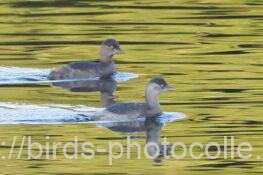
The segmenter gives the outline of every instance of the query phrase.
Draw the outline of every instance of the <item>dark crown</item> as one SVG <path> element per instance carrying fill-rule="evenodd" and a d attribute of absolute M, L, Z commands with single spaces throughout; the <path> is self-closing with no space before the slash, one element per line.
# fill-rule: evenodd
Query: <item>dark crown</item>
<path fill-rule="evenodd" d="M 102 44 L 107 46 L 111 46 L 116 49 L 119 49 L 120 50 L 119 42 L 114 39 L 109 39 L 105 40 Z"/>
<path fill-rule="evenodd" d="M 159 86 L 163 86 L 164 87 L 168 86 L 167 82 L 162 78 L 160 77 L 154 77 L 156 78 L 152 78 L 150 81 L 150 83 L 155 83 L 159 85 Z"/>

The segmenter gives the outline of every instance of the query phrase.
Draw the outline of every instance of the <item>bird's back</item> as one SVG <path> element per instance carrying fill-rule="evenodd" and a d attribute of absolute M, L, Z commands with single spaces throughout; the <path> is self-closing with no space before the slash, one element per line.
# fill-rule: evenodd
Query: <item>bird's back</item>
<path fill-rule="evenodd" d="M 101 74 L 99 67 L 99 63 L 95 62 L 74 62 L 57 69 L 56 69 L 50 73 L 49 78 L 51 80 L 56 80 L 73 79 L 80 79 L 94 77 L 99 77 Z"/>
<path fill-rule="evenodd" d="M 98 77 L 108 77 L 114 74 L 116 71 L 114 62 L 110 62 L 109 64 L 104 64 L 97 62 L 90 62 L 84 61 L 86 62 L 74 62 L 57 69 L 56 69 L 50 73 L 49 78 L 51 80 L 55 80 L 74 79 L 80 79 Z"/>
<path fill-rule="evenodd" d="M 108 120 L 115 121 L 113 120 L 119 121 L 123 121 L 141 117 L 145 117 L 146 111 L 146 104 L 144 103 L 118 103 L 111 106 L 106 109 L 95 114 L 95 120 Z"/>
<path fill-rule="evenodd" d="M 90 62 L 86 61 L 82 61 L 80 62 L 74 62 L 67 65 L 69 68 L 80 71 L 90 71 L 95 69 L 96 70 L 99 65 L 99 63 L 97 62 Z"/>

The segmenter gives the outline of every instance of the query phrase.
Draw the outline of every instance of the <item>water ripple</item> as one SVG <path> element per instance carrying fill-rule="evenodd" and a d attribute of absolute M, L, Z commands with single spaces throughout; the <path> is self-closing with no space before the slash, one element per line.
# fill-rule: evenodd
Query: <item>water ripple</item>
<path fill-rule="evenodd" d="M 3 124 L 63 124 L 78 123 L 101 124 L 107 124 L 118 123 L 118 121 L 103 120 L 97 121 L 93 120 L 92 118 L 96 111 L 104 109 L 102 108 L 98 108 L 81 105 L 71 106 L 73 105 L 57 104 L 41 104 L 43 105 L 28 104 L 6 103 L 0 102 L 0 125 Z M 179 120 L 185 118 L 185 116 L 183 113 L 175 112 L 165 112 L 163 115 L 159 116 L 157 121 L 161 123 L 174 122 L 172 121 Z M 120 122 L 133 122 L 135 121 L 140 122 L 144 122 L 146 118 L 142 117 L 140 118 L 122 121 Z"/>
<path fill-rule="evenodd" d="M 47 83 L 57 82 L 74 81 L 80 81 L 95 80 L 99 79 L 98 77 L 94 78 L 81 79 L 71 80 L 60 80 L 50 81 L 48 80 L 48 76 L 50 72 L 52 69 L 44 69 L 30 68 L 10 67 L 0 67 L 0 72 L 1 76 L 0 81 L 0 85 L 7 85 L 22 84 L 26 84 Z M 118 82 L 122 82 L 127 81 L 134 78 L 137 78 L 138 76 L 137 74 L 126 72 L 119 72 L 114 76 L 114 80 Z"/>

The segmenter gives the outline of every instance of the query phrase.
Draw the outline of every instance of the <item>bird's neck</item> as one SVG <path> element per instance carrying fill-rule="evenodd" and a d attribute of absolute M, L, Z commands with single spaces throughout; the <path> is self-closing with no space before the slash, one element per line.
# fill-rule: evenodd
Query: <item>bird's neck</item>
<path fill-rule="evenodd" d="M 161 114 L 162 112 L 161 106 L 160 106 L 158 98 L 159 98 L 160 93 L 159 93 L 154 90 L 153 90 L 151 86 L 148 86 L 145 91 L 146 100 L 147 110 L 148 114 L 150 115 L 154 115 Z"/>
<path fill-rule="evenodd" d="M 109 64 L 113 63 L 113 55 L 108 52 L 110 51 L 106 50 L 108 49 L 102 46 L 100 50 L 100 62 L 104 64 Z"/>

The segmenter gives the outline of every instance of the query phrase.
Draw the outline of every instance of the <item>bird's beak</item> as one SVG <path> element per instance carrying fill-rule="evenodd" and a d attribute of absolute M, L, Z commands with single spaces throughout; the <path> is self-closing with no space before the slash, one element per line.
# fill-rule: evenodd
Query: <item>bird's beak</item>
<path fill-rule="evenodd" d="M 124 50 L 120 48 L 116 49 L 114 49 L 114 54 L 120 54 L 124 53 Z"/>
<path fill-rule="evenodd" d="M 175 88 L 169 86 L 165 88 L 165 91 L 175 91 Z"/>

